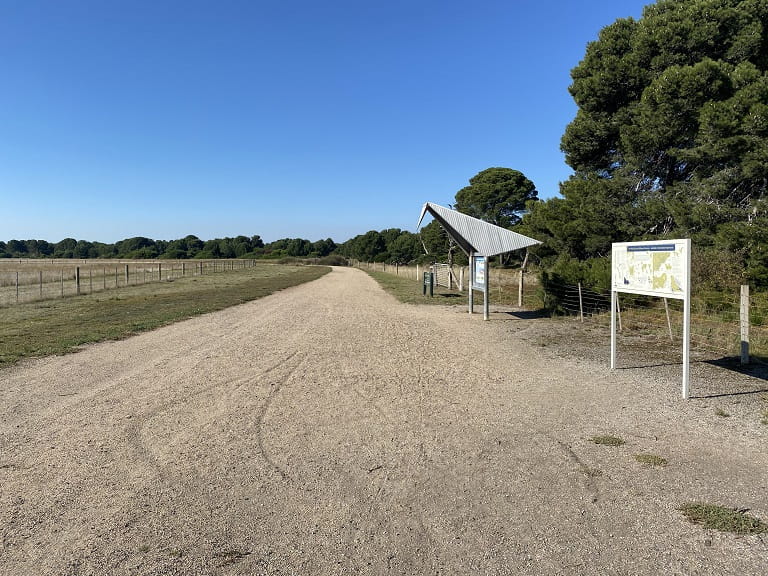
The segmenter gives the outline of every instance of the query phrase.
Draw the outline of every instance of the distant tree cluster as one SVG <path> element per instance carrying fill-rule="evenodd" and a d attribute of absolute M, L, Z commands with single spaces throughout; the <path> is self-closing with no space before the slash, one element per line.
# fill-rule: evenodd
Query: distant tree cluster
<path fill-rule="evenodd" d="M 299 257 L 320 258 L 333 254 L 337 246 L 331 238 L 314 242 L 300 238 L 282 239 L 265 245 L 259 235 L 220 238 L 204 241 L 192 234 L 183 238 L 170 241 L 152 239 L 144 237 L 133 237 L 109 244 L 67 238 L 59 242 L 53 243 L 42 240 L 11 240 L 7 242 L 0 242 L 0 258 L 62 258 L 89 259 L 96 258 L 137 259 L 181 259 L 268 258 Z"/>
<path fill-rule="evenodd" d="M 379 231 L 372 230 L 349 240 L 339 246 L 339 253 L 348 258 L 369 262 L 387 262 L 403 264 L 414 262 L 424 253 L 417 234 L 405 231 L 398 228 Z"/>

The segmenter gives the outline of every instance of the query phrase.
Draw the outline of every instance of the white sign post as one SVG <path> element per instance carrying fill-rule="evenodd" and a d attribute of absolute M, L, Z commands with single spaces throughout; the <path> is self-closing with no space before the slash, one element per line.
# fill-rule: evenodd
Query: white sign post
<path fill-rule="evenodd" d="M 682 397 L 687 400 L 689 393 L 690 343 L 690 289 L 691 243 L 690 239 L 618 243 L 612 244 L 611 333 L 611 370 L 616 366 L 616 314 L 618 306 L 618 293 L 622 292 L 683 300 L 683 370 Z"/>

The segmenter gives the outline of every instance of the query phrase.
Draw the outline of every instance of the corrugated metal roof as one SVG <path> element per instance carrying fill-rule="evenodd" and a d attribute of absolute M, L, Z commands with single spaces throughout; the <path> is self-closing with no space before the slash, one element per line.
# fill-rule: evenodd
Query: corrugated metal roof
<path fill-rule="evenodd" d="M 443 227 L 446 231 L 467 255 L 471 252 L 484 256 L 493 256 L 524 248 L 541 242 L 501 227 L 427 201 L 423 207 L 417 228 L 419 228 L 426 213 L 430 213 Z"/>

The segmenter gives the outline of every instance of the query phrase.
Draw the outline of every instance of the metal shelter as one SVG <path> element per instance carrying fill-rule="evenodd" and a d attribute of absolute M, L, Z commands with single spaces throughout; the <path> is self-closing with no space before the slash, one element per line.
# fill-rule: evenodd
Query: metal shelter
<path fill-rule="evenodd" d="M 427 212 L 445 229 L 447 233 L 468 256 L 470 264 L 469 303 L 469 313 L 473 313 L 473 288 L 484 292 L 484 319 L 488 319 L 489 292 L 488 287 L 488 258 L 497 255 L 529 247 L 542 242 L 445 207 L 428 202 L 423 206 L 417 226 L 418 230 Z"/>

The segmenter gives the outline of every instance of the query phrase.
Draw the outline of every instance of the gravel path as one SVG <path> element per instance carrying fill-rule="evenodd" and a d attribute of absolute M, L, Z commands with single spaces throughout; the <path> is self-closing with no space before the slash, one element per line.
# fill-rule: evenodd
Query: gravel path
<path fill-rule="evenodd" d="M 563 356 L 557 349 L 531 344 L 547 334 L 547 320 L 525 320 L 499 313 L 488 323 L 458 307 L 418 307 L 399 304 L 359 269 L 337 269 L 319 280 L 245 305 L 197 318 L 122 341 L 91 346 L 76 354 L 36 360 L 0 372 L 0 575 L 414 574 L 768 574 L 768 536 L 741 536 L 710 531 L 688 523 L 677 509 L 684 502 L 700 500 L 742 508 L 768 521 L 768 426 L 760 425 L 757 401 L 728 418 L 716 416 L 706 400 L 680 401 L 679 382 L 639 370 L 609 370 L 604 362 Z M 633 455 L 648 452 L 668 458 L 667 468 L 648 468 L 635 461 Z M 610 432 L 628 442 L 619 448 L 595 445 L 588 438 Z"/>

